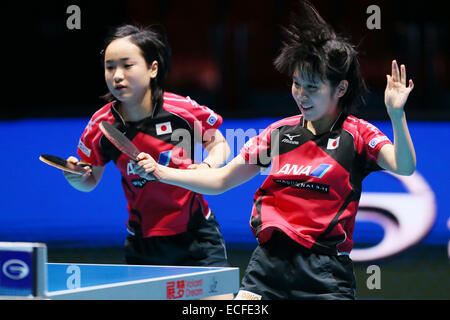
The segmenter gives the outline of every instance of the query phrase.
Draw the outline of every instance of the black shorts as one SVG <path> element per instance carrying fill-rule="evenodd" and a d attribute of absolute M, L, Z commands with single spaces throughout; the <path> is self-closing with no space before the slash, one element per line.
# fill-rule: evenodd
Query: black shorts
<path fill-rule="evenodd" d="M 346 255 L 334 256 L 315 253 L 297 243 L 281 232 L 274 232 L 271 239 L 265 243 L 259 245 L 254 251 L 242 280 L 241 289 L 245 297 L 258 297 L 271 300 L 318 299 L 355 299 L 356 282 L 353 271 L 353 265 L 351 259 Z"/>
<path fill-rule="evenodd" d="M 192 215 L 189 221 L 187 231 L 183 233 L 170 236 L 159 236 L 143 238 L 137 236 L 129 235 L 125 242 L 125 259 L 127 264 L 142 265 L 166 265 L 189 266 L 214 266 L 229 267 L 225 244 L 213 211 L 206 220 L 202 212 L 199 210 Z"/>

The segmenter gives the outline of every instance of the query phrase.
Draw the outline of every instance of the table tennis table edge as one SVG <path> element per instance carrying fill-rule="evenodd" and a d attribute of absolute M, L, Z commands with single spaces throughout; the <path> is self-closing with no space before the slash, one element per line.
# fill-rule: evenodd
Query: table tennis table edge
<path fill-rule="evenodd" d="M 119 282 L 115 283 L 91 286 L 83 288 L 71 289 L 46 292 L 44 298 L 48 299 L 75 300 L 165 300 L 161 291 L 166 291 L 158 285 L 161 281 L 170 280 L 176 281 L 180 279 L 188 280 L 200 276 L 204 276 L 211 277 L 219 273 L 223 274 L 225 271 L 227 277 L 239 276 L 239 268 L 231 267 L 205 267 L 175 266 L 179 268 L 191 269 L 195 268 L 204 269 L 212 269 L 210 270 L 186 274 L 166 276 L 161 277 Z M 217 295 L 229 293 L 236 293 L 239 288 L 238 280 L 235 285 L 229 286 L 228 280 L 224 290 L 219 290 L 212 295 Z M 97 265 L 108 266 L 104 264 L 52 263 L 50 264 L 69 265 L 88 265 L 93 266 Z M 203 294 L 197 297 L 191 297 L 195 299 L 211 296 Z M 146 292 L 150 294 L 146 294 L 135 294 L 137 290 Z M 161 267 L 173 268 L 174 266 L 154 266 Z M 153 292 L 157 292 L 157 294 L 151 294 Z M 142 267 L 142 265 L 133 265 Z M 126 290 L 121 292 L 122 288 Z"/>

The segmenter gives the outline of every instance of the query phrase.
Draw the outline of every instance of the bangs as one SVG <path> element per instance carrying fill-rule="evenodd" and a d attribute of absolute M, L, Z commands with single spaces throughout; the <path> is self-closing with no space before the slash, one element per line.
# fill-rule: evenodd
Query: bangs
<path fill-rule="evenodd" d="M 307 60 L 301 60 L 297 63 L 293 69 L 293 73 L 296 71 L 301 78 L 304 79 L 313 84 L 318 84 L 326 81 L 326 76 L 324 71 L 325 67 L 322 63 L 319 62 L 315 59 L 309 59 Z"/>

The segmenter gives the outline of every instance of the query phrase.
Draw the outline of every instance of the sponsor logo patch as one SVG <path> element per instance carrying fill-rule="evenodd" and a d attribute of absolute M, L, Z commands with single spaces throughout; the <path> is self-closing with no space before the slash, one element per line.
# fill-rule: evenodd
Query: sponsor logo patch
<path fill-rule="evenodd" d="M 372 139 L 369 143 L 369 145 L 371 148 L 375 148 L 377 144 L 383 141 L 389 140 L 389 138 L 385 136 L 378 136 L 380 137 L 376 137 Z"/>
<path fill-rule="evenodd" d="M 208 124 L 212 126 L 216 123 L 218 119 L 216 115 L 212 114 L 208 117 L 207 122 Z"/>
<path fill-rule="evenodd" d="M 328 170 L 332 169 L 332 165 L 326 164 L 321 164 L 315 168 L 313 170 L 313 166 L 309 165 L 302 165 L 292 164 L 286 163 L 277 173 L 277 175 L 281 173 L 287 175 L 302 175 L 309 176 L 317 178 L 322 178 Z"/>
<path fill-rule="evenodd" d="M 287 137 L 287 140 L 286 138 L 281 141 L 284 143 L 299 145 L 299 141 L 292 140 L 295 138 L 300 136 L 300 134 L 298 135 L 293 135 L 285 134 L 283 135 Z"/>
<path fill-rule="evenodd" d="M 170 151 L 167 151 L 160 153 L 158 161 L 158 163 L 164 166 L 168 166 L 170 162 L 171 154 L 172 150 L 168 150 Z"/>
<path fill-rule="evenodd" d="M 80 140 L 78 146 L 78 147 L 86 156 L 90 157 L 91 151 L 91 149 L 87 148 L 84 143 Z"/>
<path fill-rule="evenodd" d="M 322 193 L 329 193 L 330 186 L 325 184 L 323 184 L 307 181 L 300 180 L 278 179 L 273 179 L 273 181 L 281 185 L 299 189 L 303 189 Z"/>
<path fill-rule="evenodd" d="M 138 188 L 142 188 L 147 184 L 149 180 L 148 180 L 144 178 L 138 178 L 140 179 L 136 179 L 132 180 L 132 183 L 134 187 Z"/>

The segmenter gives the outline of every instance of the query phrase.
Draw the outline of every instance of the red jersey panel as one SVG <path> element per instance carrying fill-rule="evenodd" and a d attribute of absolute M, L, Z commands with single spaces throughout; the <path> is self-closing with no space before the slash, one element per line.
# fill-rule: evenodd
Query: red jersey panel
<path fill-rule="evenodd" d="M 82 160 L 96 166 L 105 166 L 109 161 L 113 161 L 121 172 L 123 189 L 128 203 L 129 216 L 127 226 L 130 233 L 143 237 L 173 235 L 186 231 L 191 214 L 200 208 L 206 217 L 211 212 L 207 203 L 201 195 L 185 189 L 156 181 L 149 181 L 136 174 L 133 162 L 110 143 L 103 135 L 99 127 L 101 121 L 106 121 L 112 124 L 121 131 L 134 143 L 139 150 L 148 153 L 161 164 L 175 168 L 185 169 L 194 162 L 194 148 L 196 141 L 208 141 L 223 121 L 222 117 L 206 107 L 198 104 L 188 97 L 184 97 L 171 93 L 165 93 L 163 106 L 155 105 L 152 116 L 137 122 L 125 122 L 115 108 L 115 102 L 109 103 L 104 106 L 93 115 L 85 129 L 80 139 L 77 151 Z"/>
<path fill-rule="evenodd" d="M 376 164 L 379 151 L 384 144 L 391 143 L 388 138 L 369 122 L 342 113 L 329 132 L 316 136 L 306 129 L 301 115 L 283 119 L 269 126 L 259 135 L 251 139 L 241 150 L 241 155 L 247 162 L 264 166 L 272 165 L 269 175 L 255 194 L 250 225 L 255 235 L 261 243 L 270 238 L 274 229 L 280 230 L 302 245 L 315 251 L 330 254 L 350 253 L 353 246 L 352 235 L 361 192 L 362 181 L 370 172 L 382 169 Z"/>

